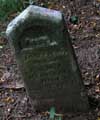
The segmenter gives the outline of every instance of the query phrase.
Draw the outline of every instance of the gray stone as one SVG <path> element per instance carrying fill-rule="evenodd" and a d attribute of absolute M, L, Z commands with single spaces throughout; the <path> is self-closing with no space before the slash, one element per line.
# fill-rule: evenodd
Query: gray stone
<path fill-rule="evenodd" d="M 44 8 L 36 6 L 31 5 L 26 9 L 8 25 L 8 27 L 6 33 L 12 47 L 15 52 L 16 57 L 23 76 L 24 81 L 26 85 L 29 95 L 33 102 L 33 107 L 37 110 L 42 111 L 46 111 L 50 109 L 50 107 L 54 106 L 55 107 L 57 112 L 59 113 L 72 112 L 83 111 L 87 111 L 88 109 L 88 102 L 84 87 L 83 82 L 81 78 L 81 74 L 79 69 L 77 63 L 73 48 L 72 47 L 70 38 L 66 28 L 65 23 L 63 16 L 61 12 Z"/>

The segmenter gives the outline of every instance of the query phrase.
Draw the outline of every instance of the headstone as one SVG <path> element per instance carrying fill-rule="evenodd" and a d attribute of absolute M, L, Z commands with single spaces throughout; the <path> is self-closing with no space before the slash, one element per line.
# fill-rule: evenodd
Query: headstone
<path fill-rule="evenodd" d="M 55 107 L 56 111 L 59 113 L 72 112 L 83 111 L 87 111 L 88 109 L 88 102 L 80 72 L 77 63 L 75 55 L 72 47 L 70 38 L 66 28 L 65 23 L 63 16 L 61 12 L 44 8 L 36 6 L 31 5 L 26 9 L 17 17 L 9 24 L 6 33 L 8 38 L 15 52 L 16 57 L 18 61 L 23 77 L 25 83 L 28 91 L 29 95 L 33 102 L 33 107 L 38 111 L 46 111 L 50 109 L 51 107 Z"/>

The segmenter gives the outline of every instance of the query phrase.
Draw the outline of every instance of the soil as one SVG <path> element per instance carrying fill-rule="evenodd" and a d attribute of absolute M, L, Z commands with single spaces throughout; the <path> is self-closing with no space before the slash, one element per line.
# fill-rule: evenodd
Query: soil
<path fill-rule="evenodd" d="M 100 1 L 98 0 L 83 0 L 55 0 L 55 2 L 52 2 L 52 0 L 49 0 L 48 7 L 48 8 L 52 9 L 61 10 L 63 13 L 65 17 L 66 23 L 66 30 L 68 27 L 68 30 L 72 39 L 72 44 L 76 54 L 81 72 L 88 96 L 89 99 L 90 109 L 88 113 L 68 113 L 64 119 L 69 120 L 99 120 L 100 118 Z M 15 15 L 15 14 L 9 17 L 10 19 L 6 22 L 0 22 L 0 34 L 1 32 L 0 39 L 0 79 L 1 77 L 0 84 L 0 120 L 31 120 L 38 119 L 47 120 L 48 118 L 49 117 L 44 114 L 37 114 L 32 111 L 34 111 L 31 106 L 30 98 L 27 94 L 22 78 L 17 66 L 13 51 L 11 50 L 9 46 L 8 41 L 3 33 L 5 31 L 8 24 Z M 70 17 L 73 16 L 77 16 L 78 18 L 78 24 L 74 24 L 70 21 Z M 47 2 L 45 1 L 40 0 L 35 3 L 38 5 L 43 6 L 43 5 L 47 7 Z"/>

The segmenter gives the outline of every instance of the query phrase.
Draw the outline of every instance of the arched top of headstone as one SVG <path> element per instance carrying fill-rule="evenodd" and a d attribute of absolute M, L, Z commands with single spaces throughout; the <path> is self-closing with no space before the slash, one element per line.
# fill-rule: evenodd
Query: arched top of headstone
<path fill-rule="evenodd" d="M 17 39 L 13 37 L 16 36 L 18 36 L 19 37 L 22 32 L 23 30 L 24 32 L 24 29 L 31 27 L 32 25 L 34 26 L 35 24 L 38 28 L 39 25 L 40 27 L 45 26 L 47 27 L 48 25 L 48 29 L 50 27 L 57 30 L 62 29 L 63 29 L 63 25 L 62 18 L 63 20 L 62 13 L 60 12 L 55 10 L 51 10 L 46 8 L 40 7 L 33 5 L 31 5 L 26 9 L 18 16 L 8 25 L 7 30 L 6 32 L 7 36 L 10 40 L 15 39 Z M 58 28 L 60 29 L 57 29 Z"/>

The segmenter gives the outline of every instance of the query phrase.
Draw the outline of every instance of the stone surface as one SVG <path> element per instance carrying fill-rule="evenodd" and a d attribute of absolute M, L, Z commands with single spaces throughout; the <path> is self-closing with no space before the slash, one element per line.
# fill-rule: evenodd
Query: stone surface
<path fill-rule="evenodd" d="M 62 14 L 58 11 L 48 9 L 36 6 L 31 5 L 26 9 L 16 18 L 9 24 L 6 33 L 12 47 L 15 52 L 16 57 L 18 61 L 19 66 L 21 70 L 25 84 L 26 84 L 27 90 L 33 102 L 33 107 L 38 111 L 46 111 L 50 109 L 50 107 L 54 106 L 55 107 L 57 112 L 59 113 L 72 112 L 83 111 L 87 111 L 88 109 L 88 102 L 83 83 L 74 52 L 72 47 L 70 38 L 66 28 L 64 19 Z"/>

